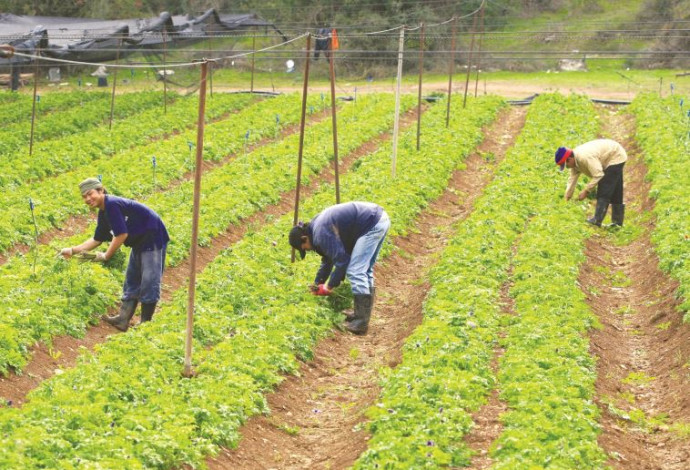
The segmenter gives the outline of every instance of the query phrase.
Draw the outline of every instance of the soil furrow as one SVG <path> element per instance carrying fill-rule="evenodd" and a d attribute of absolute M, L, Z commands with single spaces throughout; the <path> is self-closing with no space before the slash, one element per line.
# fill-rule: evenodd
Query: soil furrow
<path fill-rule="evenodd" d="M 625 169 L 626 199 L 626 224 L 641 224 L 642 234 L 626 244 L 615 244 L 615 236 L 595 235 L 586 243 L 587 260 L 580 273 L 580 282 L 590 305 L 604 327 L 591 333 L 591 350 L 598 358 L 597 401 L 602 411 L 600 444 L 610 456 L 608 464 L 615 468 L 632 470 L 651 469 L 684 470 L 690 458 L 690 444 L 673 425 L 681 423 L 690 424 L 690 397 L 687 393 L 690 377 L 688 370 L 690 351 L 690 328 L 682 323 L 682 316 L 677 309 L 679 302 L 674 296 L 678 284 L 658 269 L 659 262 L 650 240 L 650 234 L 654 227 L 654 219 L 649 215 L 654 203 L 649 198 L 649 185 L 644 179 L 646 172 L 639 149 L 634 142 L 634 124 L 630 117 L 614 114 L 606 107 L 601 112 L 606 134 L 622 143 L 630 157 Z"/>
<path fill-rule="evenodd" d="M 484 141 L 476 152 L 467 159 L 467 169 L 454 173 L 444 194 L 425 210 L 407 236 L 395 239 L 396 252 L 376 267 L 378 302 L 374 310 L 368 335 L 363 337 L 338 332 L 317 344 L 314 361 L 302 364 L 298 375 L 289 377 L 268 397 L 272 415 L 253 417 L 240 429 L 243 437 L 237 450 L 223 450 L 218 457 L 207 460 L 210 469 L 335 469 L 349 467 L 367 447 L 368 434 L 364 428 L 364 411 L 376 401 L 380 392 L 378 368 L 395 366 L 401 361 L 401 349 L 405 339 L 422 320 L 422 305 L 429 287 L 426 275 L 452 234 L 452 224 L 466 218 L 494 171 L 496 162 L 501 160 L 524 123 L 525 109 L 515 108 L 504 112 L 486 132 Z M 492 153 L 496 158 L 492 165 L 481 157 Z"/>

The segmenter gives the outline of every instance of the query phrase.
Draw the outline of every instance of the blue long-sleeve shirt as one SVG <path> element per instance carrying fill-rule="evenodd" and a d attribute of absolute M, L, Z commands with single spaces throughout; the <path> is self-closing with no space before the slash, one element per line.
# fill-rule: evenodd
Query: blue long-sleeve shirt
<path fill-rule="evenodd" d="M 129 234 L 123 245 L 141 251 L 147 251 L 155 248 L 160 249 L 169 241 L 169 236 L 165 226 L 156 212 L 139 202 L 115 196 L 105 195 L 105 210 L 99 210 L 96 229 L 93 239 L 100 242 L 109 241 L 114 237 L 125 233 Z"/>
<path fill-rule="evenodd" d="M 315 284 L 324 283 L 330 277 L 328 284 L 329 288 L 335 288 L 341 283 L 345 276 L 352 251 L 358 239 L 374 227 L 379 221 L 383 212 L 383 208 L 373 203 L 365 202 L 348 202 L 329 207 L 314 217 L 308 225 L 308 234 L 313 248 L 322 258 L 320 267 L 316 275 Z"/>

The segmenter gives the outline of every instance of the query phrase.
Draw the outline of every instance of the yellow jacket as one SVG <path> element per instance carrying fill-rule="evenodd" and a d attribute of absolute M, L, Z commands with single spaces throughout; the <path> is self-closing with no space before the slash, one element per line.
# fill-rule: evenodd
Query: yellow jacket
<path fill-rule="evenodd" d="M 604 170 L 612 165 L 623 163 L 627 160 L 627 154 L 624 148 L 616 141 L 609 139 L 597 139 L 583 144 L 573 149 L 575 163 L 575 167 L 570 169 L 570 175 L 567 186 L 566 193 L 566 198 L 572 197 L 578 179 L 581 173 L 591 178 L 585 188 L 587 192 L 592 190 L 604 176 Z"/>

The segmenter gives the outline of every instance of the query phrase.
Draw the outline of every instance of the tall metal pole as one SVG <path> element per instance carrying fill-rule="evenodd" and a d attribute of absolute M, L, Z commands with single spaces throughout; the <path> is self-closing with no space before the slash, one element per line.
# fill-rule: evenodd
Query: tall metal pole
<path fill-rule="evenodd" d="M 210 61 L 209 64 L 209 68 L 208 72 L 209 76 L 209 87 L 210 97 L 213 97 L 213 77 L 214 73 L 215 63 L 214 61 Z M 212 59 L 213 57 L 213 49 L 212 42 L 211 44 L 212 39 L 209 39 L 209 55 Z"/>
<path fill-rule="evenodd" d="M 204 122 L 206 95 L 206 87 L 208 63 L 205 59 L 201 64 L 201 77 L 199 95 L 199 107 L 197 129 L 196 157 L 194 185 L 192 234 L 190 252 L 190 268 L 187 311 L 186 334 L 184 367 L 183 376 L 190 377 L 194 375 L 192 368 L 192 350 L 195 297 L 196 277 L 196 270 L 200 201 L 201 182 L 203 155 L 204 129 Z"/>
<path fill-rule="evenodd" d="M 478 84 L 480 69 L 482 49 L 484 34 L 484 8 L 485 4 L 483 0 L 480 9 L 480 23 L 481 21 L 479 41 L 477 55 L 476 73 L 475 84 L 475 91 L 474 96 L 477 97 L 478 93 Z"/>
<path fill-rule="evenodd" d="M 399 42 L 397 77 L 395 101 L 395 109 L 392 151 L 392 172 L 391 170 L 392 177 L 395 177 L 396 170 L 397 150 L 399 126 L 400 100 L 400 91 L 402 74 L 404 39 L 404 26 L 402 26 L 400 31 Z"/>
<path fill-rule="evenodd" d="M 421 121 L 421 112 L 422 90 L 423 67 L 424 53 L 425 31 L 425 26 L 423 22 L 421 26 L 420 39 L 419 68 L 418 98 L 417 115 L 417 133 L 416 148 L 418 152 L 420 149 Z"/>
<path fill-rule="evenodd" d="M 254 30 L 253 33 L 252 51 L 253 51 L 252 55 L 251 68 L 251 77 L 250 92 L 253 93 L 254 89 L 254 75 L 255 67 L 256 45 L 256 30 Z"/>
<path fill-rule="evenodd" d="M 340 203 L 339 167 L 337 130 L 336 108 L 335 83 L 334 60 L 335 51 L 332 47 L 332 40 L 331 44 L 329 60 L 330 78 L 331 100 L 332 118 L 333 140 L 334 162 L 335 187 L 336 193 L 336 204 Z"/>
<path fill-rule="evenodd" d="M 449 126 L 450 109 L 452 93 L 452 80 L 455 64 L 456 35 L 457 18 L 454 17 L 453 20 L 451 38 L 451 53 L 449 67 L 449 76 L 447 98 L 446 121 L 446 128 L 450 127 Z"/>
<path fill-rule="evenodd" d="M 167 72 L 166 68 L 167 58 L 167 36 L 165 26 L 162 31 L 163 37 L 163 68 L 162 73 L 164 88 L 164 114 L 167 114 Z"/>
<path fill-rule="evenodd" d="M 296 185 L 294 215 L 293 222 L 293 226 L 298 224 L 299 218 L 299 207 L 302 169 L 303 151 L 307 97 L 309 72 L 311 39 L 311 34 L 307 33 L 307 37 L 306 52 L 303 89 L 301 115 L 299 143 L 297 176 Z M 290 261 L 295 262 L 295 251 L 293 247 Z"/>
<path fill-rule="evenodd" d="M 469 83 L 469 79 L 471 71 L 472 63 L 472 55 L 474 46 L 476 26 L 477 20 L 476 14 L 473 19 L 472 31 L 471 36 L 471 43 L 469 51 L 468 60 L 466 79 L 465 86 L 463 105 L 463 110 L 466 106 L 467 96 Z"/>
<path fill-rule="evenodd" d="M 109 125 L 109 130 L 112 129 L 112 125 L 114 112 L 114 107 L 116 92 L 117 75 L 118 67 L 115 67 L 113 77 L 113 84 L 111 98 L 111 103 Z M 122 39 L 119 40 L 116 56 L 116 66 L 119 62 L 120 49 L 122 45 Z"/>
<path fill-rule="evenodd" d="M 30 144 L 30 148 L 29 155 L 32 155 L 34 137 L 35 125 L 36 108 L 37 98 L 37 85 L 39 77 L 38 64 L 38 57 L 40 54 L 40 49 L 36 49 L 36 57 L 34 61 L 34 82 L 33 95 L 32 116 L 31 123 Z"/>

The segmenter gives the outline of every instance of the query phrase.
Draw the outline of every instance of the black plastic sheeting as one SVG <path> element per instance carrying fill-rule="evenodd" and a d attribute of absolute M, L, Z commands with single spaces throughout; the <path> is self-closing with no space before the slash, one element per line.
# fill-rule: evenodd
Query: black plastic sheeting
<path fill-rule="evenodd" d="M 601 99 L 597 99 L 593 98 L 589 100 L 595 103 L 615 105 L 628 105 L 632 102 L 623 100 Z M 531 104 L 534 99 L 540 95 L 538 93 L 529 96 L 521 100 L 509 100 L 508 103 L 512 105 L 516 105 L 518 106 Z"/>
<path fill-rule="evenodd" d="M 221 15 L 214 8 L 197 17 L 185 16 L 173 16 L 166 12 L 161 13 L 157 18 L 111 21 L 73 18 L 17 16 L 9 14 L 0 14 L 0 44 L 12 45 L 17 52 L 33 55 L 40 50 L 40 56 L 83 62 L 101 62 L 112 61 L 143 50 L 173 48 L 202 41 L 208 38 L 243 29 L 262 27 L 272 28 L 286 41 L 286 37 L 272 24 L 254 14 Z M 0 71 L 29 66 L 33 59 L 17 56 L 9 58 L 0 56 Z"/>

